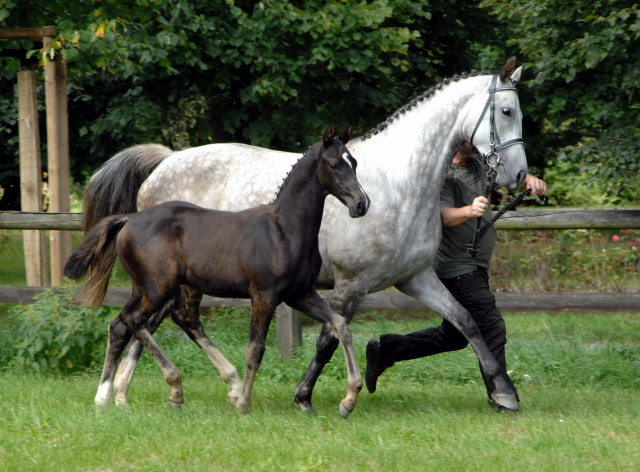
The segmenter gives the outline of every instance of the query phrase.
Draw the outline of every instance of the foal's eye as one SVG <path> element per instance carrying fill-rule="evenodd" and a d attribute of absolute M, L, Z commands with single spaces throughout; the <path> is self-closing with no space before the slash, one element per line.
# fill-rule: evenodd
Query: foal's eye
<path fill-rule="evenodd" d="M 501 109 L 503 110 L 502 111 L 503 115 L 508 116 L 512 115 L 511 114 L 511 109 L 506 107 Z"/>

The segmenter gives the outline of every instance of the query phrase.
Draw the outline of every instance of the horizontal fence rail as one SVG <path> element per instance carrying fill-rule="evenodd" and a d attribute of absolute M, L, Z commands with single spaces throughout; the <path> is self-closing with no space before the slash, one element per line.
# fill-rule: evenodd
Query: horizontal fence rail
<path fill-rule="evenodd" d="M 506 212 L 495 224 L 496 228 L 502 230 L 530 230 L 553 229 L 640 229 L 640 210 L 632 209 L 589 210 L 579 209 L 537 209 Z M 9 229 L 22 230 L 26 229 L 41 230 L 59 230 L 82 231 L 82 213 L 46 213 L 24 212 L 0 212 L 0 229 Z"/>
<path fill-rule="evenodd" d="M 498 308 L 505 311 L 595 311 L 618 312 L 640 312 L 640 293 L 612 292 L 547 292 L 543 293 L 529 292 L 495 292 Z M 395 290 L 387 290 L 368 294 L 359 307 L 360 311 L 384 310 L 429 311 L 424 305 L 415 299 Z M 43 291 L 47 287 L 0 286 L 0 303 L 13 303 L 26 304 L 34 302 L 34 297 Z M 201 307 L 250 307 L 250 299 L 212 297 L 204 295 Z M 132 290 L 125 288 L 109 288 L 102 304 L 106 306 L 123 306 L 129 297 Z M 320 290 L 320 296 L 328 302 L 334 293 L 330 290 Z"/>
<path fill-rule="evenodd" d="M 640 210 L 614 209 L 608 210 L 556 209 L 539 209 L 507 212 L 494 224 L 498 230 L 556 230 L 579 229 L 640 229 Z M 640 293 L 568 292 L 564 293 L 496 292 L 495 296 L 499 309 L 507 311 L 577 311 L 640 312 Z M 54 213 L 0 212 L 0 229 L 26 230 L 59 230 L 82 231 L 82 213 Z M 277 311 L 278 343 L 280 352 L 287 357 L 291 356 L 301 341 L 300 315 L 282 304 Z M 388 290 L 367 295 L 359 310 L 382 310 L 427 311 L 424 305 L 414 299 L 394 290 Z M 33 303 L 33 297 L 43 291 L 44 287 L 0 286 L 0 303 Z M 204 296 L 201 307 L 250 307 L 250 300 L 221 298 Z M 109 288 L 103 305 L 123 306 L 130 294 L 130 290 L 122 288 Z M 328 301 L 332 296 L 332 291 L 320 291 L 321 296 Z"/>

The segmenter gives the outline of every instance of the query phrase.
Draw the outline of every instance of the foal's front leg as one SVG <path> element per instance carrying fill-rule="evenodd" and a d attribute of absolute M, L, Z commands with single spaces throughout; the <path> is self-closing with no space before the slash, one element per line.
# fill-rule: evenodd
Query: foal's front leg
<path fill-rule="evenodd" d="M 311 289 L 304 297 L 287 302 L 291 307 L 304 313 L 314 319 L 323 323 L 338 340 L 343 347 L 348 377 L 348 383 L 347 394 L 345 398 L 341 400 L 339 407 L 340 414 L 343 418 L 347 418 L 353 411 L 357 402 L 357 398 L 363 386 L 363 380 L 356 359 L 354 349 L 352 343 L 352 334 L 348 326 L 347 320 L 333 311 L 324 301 L 315 290 Z"/>
<path fill-rule="evenodd" d="M 256 375 L 262 360 L 265 349 L 265 343 L 270 323 L 278 303 L 272 301 L 267 299 L 261 299 L 253 298 L 252 303 L 250 329 L 249 340 L 246 352 L 246 369 L 244 378 L 242 391 L 238 399 L 236 406 L 239 413 L 246 414 L 250 412 L 251 404 L 252 390 Z"/>

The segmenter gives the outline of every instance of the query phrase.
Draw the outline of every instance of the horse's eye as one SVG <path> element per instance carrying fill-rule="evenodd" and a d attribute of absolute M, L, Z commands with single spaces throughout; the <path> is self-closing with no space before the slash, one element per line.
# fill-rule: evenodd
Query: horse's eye
<path fill-rule="evenodd" d="M 337 164 L 333 163 L 331 163 L 329 164 L 330 168 L 335 169 L 337 169 L 338 165 L 337 167 Z"/>
<path fill-rule="evenodd" d="M 502 111 L 503 115 L 508 116 L 512 115 L 511 114 L 511 109 L 506 107 L 501 109 L 503 110 Z"/>

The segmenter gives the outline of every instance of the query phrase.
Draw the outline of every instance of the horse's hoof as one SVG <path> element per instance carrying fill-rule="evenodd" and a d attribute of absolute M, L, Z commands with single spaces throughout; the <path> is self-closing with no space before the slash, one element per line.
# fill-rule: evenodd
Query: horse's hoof
<path fill-rule="evenodd" d="M 299 405 L 303 412 L 304 413 L 308 413 L 314 415 L 315 415 L 315 412 L 312 406 L 311 402 L 309 398 L 302 398 L 302 396 L 296 395 L 295 395 L 294 399 L 297 404 Z"/>
<path fill-rule="evenodd" d="M 232 395 L 227 395 L 227 397 L 228 401 L 231 405 L 236 406 L 238 401 L 238 396 Z"/>
<path fill-rule="evenodd" d="M 343 404 L 344 402 L 345 401 L 341 401 L 339 405 L 339 409 L 341 417 L 346 419 L 353 411 L 353 408 L 349 409 Z"/>
<path fill-rule="evenodd" d="M 128 404 L 127 397 L 120 397 L 116 396 L 115 398 L 115 402 L 116 406 L 125 406 Z"/>
<path fill-rule="evenodd" d="M 488 400 L 489 405 L 498 410 L 503 411 L 519 411 L 519 406 L 518 401 L 515 394 L 493 393 Z"/>
<path fill-rule="evenodd" d="M 176 410 L 181 410 L 183 405 L 184 401 L 183 399 L 179 400 L 174 400 L 176 399 L 169 398 L 168 401 L 169 405 L 175 409 Z"/>
<path fill-rule="evenodd" d="M 242 404 L 237 403 L 236 408 L 239 414 L 242 415 L 247 415 L 250 413 L 251 409 L 250 405 Z"/>

